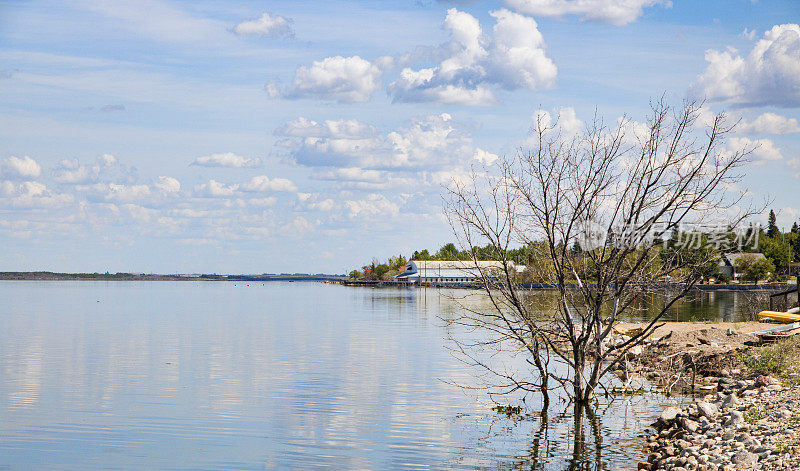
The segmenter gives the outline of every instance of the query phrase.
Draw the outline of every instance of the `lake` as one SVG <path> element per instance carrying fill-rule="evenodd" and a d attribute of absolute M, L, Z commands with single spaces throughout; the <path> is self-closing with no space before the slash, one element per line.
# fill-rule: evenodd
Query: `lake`
<path fill-rule="evenodd" d="M 459 309 L 450 292 L 428 289 L 377 289 L 310 283 L 171 282 L 0 282 L 0 469 L 506 469 L 522 467 L 529 469 L 635 469 L 643 441 L 636 436 L 670 401 L 657 393 L 624 398 L 601 404 L 595 419 L 584 424 L 585 439 L 575 448 L 572 410 L 555 400 L 545 419 L 536 415 L 536 397 L 526 399 L 533 416 L 520 421 L 495 414 L 485 392 L 464 390 L 449 383 L 471 384 L 477 372 L 452 354 L 447 336 L 473 335 L 441 321 Z M 701 317 L 739 319 L 733 293 L 716 293 L 713 301 L 702 301 Z"/>

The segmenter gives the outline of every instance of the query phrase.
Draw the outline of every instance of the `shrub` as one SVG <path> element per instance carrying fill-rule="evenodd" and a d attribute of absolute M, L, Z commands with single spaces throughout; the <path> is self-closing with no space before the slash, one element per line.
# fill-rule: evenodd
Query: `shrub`
<path fill-rule="evenodd" d="M 787 339 L 783 339 L 771 345 L 762 348 L 761 351 L 754 355 L 747 353 L 741 356 L 741 360 L 751 373 L 762 375 L 775 374 L 781 375 L 787 373 L 796 355 L 797 339 L 791 338 Z"/>

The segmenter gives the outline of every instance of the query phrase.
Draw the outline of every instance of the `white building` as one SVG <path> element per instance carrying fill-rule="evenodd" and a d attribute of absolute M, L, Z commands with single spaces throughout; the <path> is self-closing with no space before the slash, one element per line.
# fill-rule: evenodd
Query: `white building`
<path fill-rule="evenodd" d="M 461 283 L 480 281 L 481 273 L 499 276 L 503 273 L 503 263 L 499 261 L 424 261 L 414 260 L 408 262 L 403 273 L 399 274 L 394 278 L 398 281 L 414 284 L 435 282 L 442 283 Z M 509 267 L 516 272 L 522 271 L 523 267 L 518 267 L 509 261 Z"/>

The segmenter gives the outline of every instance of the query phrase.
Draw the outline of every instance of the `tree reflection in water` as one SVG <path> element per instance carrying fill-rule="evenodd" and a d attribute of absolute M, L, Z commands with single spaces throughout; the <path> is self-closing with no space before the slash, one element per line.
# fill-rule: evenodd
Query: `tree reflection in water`
<path fill-rule="evenodd" d="M 508 419 L 504 417 L 497 421 L 510 421 L 513 425 L 506 432 L 517 432 L 526 423 L 532 426 L 530 447 L 508 462 L 500 465 L 501 469 L 541 471 L 592 471 L 626 469 L 636 470 L 637 464 L 645 457 L 641 452 L 641 439 L 637 437 L 654 419 L 665 403 L 665 398 L 659 394 L 650 394 L 637 397 L 625 397 L 606 403 L 597 403 L 587 406 L 560 403 L 534 414 Z"/>

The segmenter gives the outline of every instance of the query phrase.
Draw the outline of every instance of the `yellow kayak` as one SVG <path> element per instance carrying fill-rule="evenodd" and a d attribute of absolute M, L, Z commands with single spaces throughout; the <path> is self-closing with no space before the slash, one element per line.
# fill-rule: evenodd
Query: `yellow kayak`
<path fill-rule="evenodd" d="M 790 323 L 800 321 L 800 314 L 797 313 L 781 312 L 765 310 L 758 313 L 759 317 L 780 321 L 778 322 Z"/>

